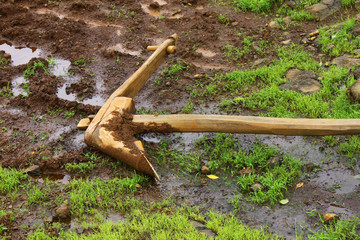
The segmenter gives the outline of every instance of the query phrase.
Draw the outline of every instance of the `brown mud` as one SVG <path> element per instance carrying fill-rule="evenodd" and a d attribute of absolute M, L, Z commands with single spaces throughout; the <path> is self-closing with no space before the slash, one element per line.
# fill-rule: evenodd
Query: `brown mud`
<path fill-rule="evenodd" d="M 265 25 L 275 18 L 275 14 L 262 15 L 249 12 L 234 12 L 230 6 L 220 6 L 206 0 L 188 1 L 163 1 L 155 5 L 150 1 L 117 0 L 113 1 L 68 1 L 24 0 L 4 1 L 0 1 L 0 58 L 9 60 L 0 66 L 0 89 L 4 89 L 3 94 L 15 91 L 14 79 L 23 76 L 24 71 L 36 61 L 47 63 L 46 59 L 53 58 L 72 61 L 64 75 L 46 72 L 42 67 L 36 67 L 34 75 L 27 80 L 28 95 L 0 96 L 0 162 L 2 167 L 12 167 L 20 169 L 36 164 L 54 181 L 64 181 L 66 163 L 86 162 L 85 152 L 97 152 L 83 143 L 83 133 L 75 128 L 79 120 L 98 111 L 102 103 L 151 55 L 146 50 L 147 45 L 158 45 L 174 32 L 179 35 L 177 52 L 169 56 L 166 61 L 153 75 L 135 99 L 137 110 L 142 107 L 174 113 L 179 113 L 189 97 L 186 87 L 191 86 L 197 81 L 194 74 L 224 74 L 235 69 L 250 69 L 254 61 L 266 58 L 265 64 L 276 58 L 275 52 L 271 51 L 264 57 L 253 49 L 236 63 L 227 61 L 222 50 L 225 42 L 240 48 L 243 44 L 238 36 L 238 32 L 258 40 L 265 40 L 277 44 L 289 38 L 295 43 L 301 44 L 301 38 L 320 27 L 336 21 L 345 16 L 357 14 L 352 10 L 344 10 L 322 22 L 307 21 L 292 25 L 285 31 L 278 29 L 271 29 Z M 268 226 L 269 230 L 290 239 L 295 238 L 295 231 L 308 233 L 310 227 L 315 230 L 319 229 L 318 219 L 309 213 L 313 209 L 323 212 L 333 211 L 347 218 L 360 215 L 360 182 L 352 177 L 360 171 L 359 163 L 353 171 L 347 168 L 343 158 L 333 149 L 328 147 L 318 138 L 237 135 L 246 147 L 257 139 L 301 159 L 306 163 L 313 163 L 322 166 L 320 171 L 315 173 L 304 169 L 304 173 L 309 175 L 303 189 L 289 189 L 292 203 L 288 205 L 271 207 L 254 205 L 244 201 L 242 210 L 238 215 L 246 223 L 252 226 Z M 160 183 L 154 181 L 140 192 L 140 198 L 160 200 L 170 196 L 175 197 L 179 204 L 185 203 L 194 206 L 228 212 L 233 210 L 230 200 L 239 192 L 234 179 L 213 181 L 203 176 L 197 178 L 177 175 L 171 172 L 167 166 L 159 166 L 152 162 L 164 181 Z M 0 223 L 7 227 L 13 239 L 24 239 L 28 231 L 18 227 L 22 225 L 34 226 L 37 222 L 44 223 L 41 214 L 44 208 L 33 208 L 30 214 L 11 222 L 8 215 L 2 218 Z M 193 147 L 195 139 L 203 134 L 181 134 L 180 141 L 176 134 L 161 134 L 149 133 L 138 135 L 140 139 L 148 140 L 146 144 L 155 148 L 161 139 L 166 139 L 185 152 Z M 130 175 L 133 170 L 120 164 L 118 172 L 104 166 L 93 171 L 88 176 L 105 178 Z M 190 67 L 176 79 L 166 80 L 161 70 L 179 61 Z M 222 112 L 216 107 L 217 99 L 211 99 L 204 102 L 194 100 L 195 112 L 208 114 Z M 25 63 L 16 61 L 15 53 L 10 53 L 16 49 L 28 50 L 21 53 L 32 57 Z M 21 198 L 15 204 L 1 197 L 0 208 L 7 209 L 26 200 Z M 319 60 L 320 48 L 315 44 L 305 47 Z M 229 18 L 228 26 L 218 20 L 221 13 Z M 310 144 L 312 139 L 318 140 L 319 145 Z M 157 78 L 164 80 L 159 84 L 154 83 Z M 48 212 L 53 211 L 56 206 L 49 206 Z M 25 83 L 18 83 L 20 88 L 26 87 Z M 322 159 L 329 159 L 325 165 Z M 124 10 L 119 14 L 122 5 Z M 332 58 L 325 56 L 327 61 Z"/>

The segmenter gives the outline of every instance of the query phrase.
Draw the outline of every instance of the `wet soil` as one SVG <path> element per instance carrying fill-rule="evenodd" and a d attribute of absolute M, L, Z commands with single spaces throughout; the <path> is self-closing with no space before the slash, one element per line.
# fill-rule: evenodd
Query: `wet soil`
<path fill-rule="evenodd" d="M 193 1 L 160 1 L 156 4 L 149 0 L 139 1 L 126 0 L 122 1 L 61 1 L 29 0 L 5 1 L 0 2 L 0 57 L 7 60 L 0 67 L 0 87 L 3 91 L 0 100 L 1 127 L 0 136 L 0 162 L 2 167 L 12 167 L 20 169 L 36 164 L 47 174 L 33 180 L 41 182 L 46 176 L 65 184 L 70 180 L 64 169 L 65 164 L 87 161 L 83 154 L 97 151 L 83 143 L 83 131 L 76 129 L 77 122 L 82 118 L 97 112 L 108 96 L 124 82 L 152 54 L 145 50 L 148 45 L 158 45 L 174 32 L 179 35 L 178 48 L 175 54 L 169 55 L 164 64 L 155 72 L 135 99 L 137 109 L 146 108 L 178 114 L 190 95 L 186 88 L 198 81 L 195 74 L 224 74 L 236 69 L 250 69 L 256 60 L 266 59 L 262 64 L 266 64 L 277 56 L 271 49 L 266 56 L 261 55 L 254 49 L 236 62 L 227 60 L 222 49 L 225 43 L 241 48 L 243 44 L 237 33 L 259 40 L 271 41 L 274 45 L 288 39 L 297 44 L 302 44 L 300 39 L 320 27 L 336 21 L 344 16 L 357 14 L 352 10 L 344 10 L 322 22 L 309 21 L 296 23 L 285 30 L 273 29 L 266 26 L 276 15 L 271 13 L 264 15 L 247 12 L 234 12 L 232 7 L 215 5 L 212 1 L 201 0 Z M 290 137 L 257 135 L 236 135 L 246 147 L 256 140 L 277 147 L 283 152 L 320 167 L 317 172 L 304 168 L 304 187 L 289 189 L 290 204 L 283 206 L 261 206 L 243 202 L 243 209 L 236 214 L 247 224 L 253 226 L 268 226 L 269 230 L 290 239 L 302 231 L 307 234 L 310 228 L 316 231 L 319 227 L 319 220 L 313 209 L 320 213 L 335 212 L 345 219 L 360 215 L 360 180 L 354 178 L 359 172 L 359 163 L 351 170 L 346 163 L 347 158 L 338 154 L 336 148 L 329 147 L 319 138 Z M 234 211 L 230 201 L 239 192 L 235 179 L 225 178 L 226 173 L 217 172 L 222 180 L 215 181 L 202 176 L 180 176 L 155 162 L 153 163 L 164 182 L 154 181 L 142 190 L 139 197 L 152 200 L 159 200 L 173 195 L 179 204 L 185 203 L 205 210 L 213 209 L 223 212 Z M 195 140 L 204 134 L 182 134 L 180 138 L 175 134 L 159 134 L 149 133 L 138 136 L 147 146 L 156 148 L 162 138 L 171 142 L 171 146 L 186 152 L 193 148 Z M 13 222 L 9 221 L 10 216 L 2 217 L 0 223 L 7 227 L 13 239 L 23 239 L 28 231 L 18 226 L 45 222 L 41 215 L 43 208 L 33 208 L 29 214 Z M 133 170 L 120 164 L 117 171 L 104 166 L 93 171 L 87 176 L 108 178 L 129 175 Z M 202 99 L 194 102 L 196 113 L 224 113 L 216 106 L 221 99 Z M 166 79 L 161 70 L 179 61 L 190 68 L 175 79 Z M 55 59 L 50 72 L 36 66 L 34 75 L 26 80 L 21 79 L 25 70 L 39 61 L 46 63 L 48 58 Z M 315 43 L 304 46 L 319 60 L 320 49 Z M 4 209 L 25 201 L 20 199 L 15 203 L 2 199 L 0 207 Z M 228 25 L 219 21 L 219 14 L 229 17 Z M 57 206 L 50 206 L 46 211 L 51 212 Z M 322 61 L 330 60 L 329 56 L 322 56 Z M 155 83 L 157 78 L 161 80 L 160 84 Z M 15 93 L 11 96 L 4 95 L 11 92 Z"/>

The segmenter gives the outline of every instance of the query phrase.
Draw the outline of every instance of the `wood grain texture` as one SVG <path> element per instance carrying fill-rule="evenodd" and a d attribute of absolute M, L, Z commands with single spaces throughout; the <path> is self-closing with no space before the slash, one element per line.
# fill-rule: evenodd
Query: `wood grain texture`
<path fill-rule="evenodd" d="M 360 119 L 300 119 L 278 118 L 273 118 L 249 116 L 208 115 L 185 114 L 183 115 L 134 115 L 133 122 L 138 123 L 142 123 L 150 126 L 154 124 L 162 124 L 166 123 L 170 125 L 175 129 L 174 132 L 213 132 L 236 133 L 268 134 L 281 135 L 349 135 L 360 134 Z"/>

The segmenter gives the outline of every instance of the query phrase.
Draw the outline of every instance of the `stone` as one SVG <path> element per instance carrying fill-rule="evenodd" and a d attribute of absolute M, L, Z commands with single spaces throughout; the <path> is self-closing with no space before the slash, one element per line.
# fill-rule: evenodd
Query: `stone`
<path fill-rule="evenodd" d="M 332 61 L 332 64 L 339 66 L 350 68 L 355 65 L 360 65 L 360 59 L 351 57 L 347 54 L 344 55 L 336 58 L 335 57 Z"/>
<path fill-rule="evenodd" d="M 329 7 L 334 5 L 334 0 L 323 0 L 320 2 L 328 6 L 329 6 Z"/>
<path fill-rule="evenodd" d="M 317 79 L 318 79 L 318 77 L 314 72 L 310 71 L 306 71 L 295 69 L 290 69 L 286 74 L 286 78 L 290 80 L 289 81 L 279 86 L 281 90 L 282 89 L 286 89 L 294 91 L 305 94 L 311 94 L 317 92 L 321 89 L 322 85 L 321 84 Z"/>
<path fill-rule="evenodd" d="M 206 166 L 205 165 L 201 167 L 201 173 L 205 175 L 206 175 L 210 173 L 210 169 Z"/>
<path fill-rule="evenodd" d="M 271 21 L 268 25 L 269 28 L 276 29 L 280 29 L 281 27 L 279 23 L 275 21 Z"/>
<path fill-rule="evenodd" d="M 355 67 L 355 68 L 352 72 L 352 73 L 354 77 L 354 79 L 359 79 L 360 77 L 360 66 L 359 66 Z"/>
<path fill-rule="evenodd" d="M 359 104 L 360 100 L 360 80 L 355 81 L 348 89 L 347 92 L 346 92 L 348 96 L 352 102 L 358 102 Z"/>
<path fill-rule="evenodd" d="M 205 229 L 206 229 L 206 227 L 203 223 L 196 221 L 190 221 L 191 225 L 198 230 Z"/>
<path fill-rule="evenodd" d="M 360 25 L 355 25 L 353 29 L 352 28 L 351 33 L 357 36 L 360 35 Z"/>
<path fill-rule="evenodd" d="M 209 229 L 203 229 L 205 230 L 200 230 L 200 234 L 201 233 L 205 235 L 209 238 L 214 238 L 216 236 L 214 232 Z"/>
<path fill-rule="evenodd" d="M 69 204 L 65 203 L 63 204 L 61 204 L 60 207 L 55 210 L 56 214 L 57 217 L 61 219 L 65 219 L 69 217 L 70 217 L 70 208 Z"/>
<path fill-rule="evenodd" d="M 253 62 L 255 63 L 252 63 L 256 66 L 262 64 L 266 62 L 268 60 L 265 58 L 261 58 L 263 59 L 259 59 Z"/>
<path fill-rule="evenodd" d="M 239 23 L 237 22 L 233 22 L 232 21 L 231 26 L 236 27 L 234 26 L 238 26 Z"/>
<path fill-rule="evenodd" d="M 311 37 L 315 36 L 319 34 L 319 31 L 317 30 L 315 31 L 310 33 L 309 36 Z"/>
<path fill-rule="evenodd" d="M 308 38 L 306 37 L 305 37 L 300 41 L 304 44 L 308 44 L 309 42 Z"/>
<path fill-rule="evenodd" d="M 39 166 L 38 165 L 34 165 L 32 166 L 31 166 L 27 168 L 24 171 L 23 169 L 23 173 L 25 173 L 31 175 L 39 175 L 41 172 L 41 170 Z"/>
<path fill-rule="evenodd" d="M 256 190 L 260 190 L 263 186 L 259 183 L 257 183 L 253 184 L 250 188 L 251 189 L 254 191 Z"/>
<path fill-rule="evenodd" d="M 288 6 L 293 9 L 295 9 L 297 4 L 296 3 L 295 1 L 289 0 L 291 1 L 287 1 L 286 4 Z"/>
<path fill-rule="evenodd" d="M 320 3 L 309 6 L 304 10 L 308 11 L 317 21 L 321 21 L 325 19 L 331 15 L 331 12 L 327 5 Z"/>
<path fill-rule="evenodd" d="M 356 49 L 354 51 L 353 49 L 353 53 L 356 55 L 359 55 L 360 53 L 360 49 Z"/>
<path fill-rule="evenodd" d="M 283 36 L 288 39 L 291 38 L 291 34 L 289 32 L 285 31 L 284 33 L 283 31 Z"/>
<path fill-rule="evenodd" d="M 241 175 L 248 175 L 254 172 L 252 170 L 249 166 L 248 168 L 245 168 L 241 170 L 238 172 L 240 176 Z"/>
<path fill-rule="evenodd" d="M 154 9 L 159 9 L 160 7 L 159 3 L 158 2 L 154 2 L 149 4 L 149 8 Z"/>
<path fill-rule="evenodd" d="M 290 45 L 291 43 L 291 39 L 287 39 L 289 40 L 282 41 L 281 44 L 286 45 Z"/>
<path fill-rule="evenodd" d="M 325 224 L 330 224 L 335 222 L 335 221 L 339 219 L 339 216 L 337 214 L 333 213 L 326 213 L 322 215 L 322 220 L 323 220 Z"/>
<path fill-rule="evenodd" d="M 195 77 L 193 78 L 199 79 L 204 78 L 204 75 L 202 74 L 197 74 L 193 76 Z"/>
<path fill-rule="evenodd" d="M 283 20 L 286 25 L 291 23 L 291 17 L 289 16 L 285 17 L 284 16 Z"/>

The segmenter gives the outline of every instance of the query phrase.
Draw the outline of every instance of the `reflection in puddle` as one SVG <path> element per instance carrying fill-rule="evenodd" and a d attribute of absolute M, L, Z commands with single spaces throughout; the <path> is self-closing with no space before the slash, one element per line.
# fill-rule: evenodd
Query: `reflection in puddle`
<path fill-rule="evenodd" d="M 50 173 L 48 174 L 42 174 L 38 176 L 32 176 L 32 178 L 37 179 L 38 182 L 40 183 L 44 183 L 45 179 L 47 179 L 53 181 L 57 181 L 59 183 L 66 185 L 71 181 L 71 176 L 67 174 Z"/>
<path fill-rule="evenodd" d="M 19 47 L 13 46 L 13 44 L 7 41 L 1 40 L 0 43 L 0 51 L 5 51 L 6 53 L 11 55 L 12 65 L 15 66 L 26 64 L 33 58 L 39 57 L 41 53 L 40 49 L 24 47 Z"/>
<path fill-rule="evenodd" d="M 124 46 L 120 43 L 117 44 L 108 48 L 108 50 L 116 51 L 116 52 L 128 54 L 134 56 L 138 56 L 140 55 L 140 51 L 132 51 L 123 47 Z"/>
<path fill-rule="evenodd" d="M 27 84 L 28 83 L 26 79 L 25 78 L 21 76 L 14 79 L 11 84 L 12 84 L 12 91 L 14 96 L 20 96 L 18 95 L 28 96 L 28 91 L 25 90 L 23 84 Z"/>
<path fill-rule="evenodd" d="M 206 57 L 210 58 L 213 57 L 217 55 L 218 54 L 214 52 L 206 49 L 200 48 L 199 47 L 196 51 L 196 52 L 201 54 L 205 57 Z"/>

